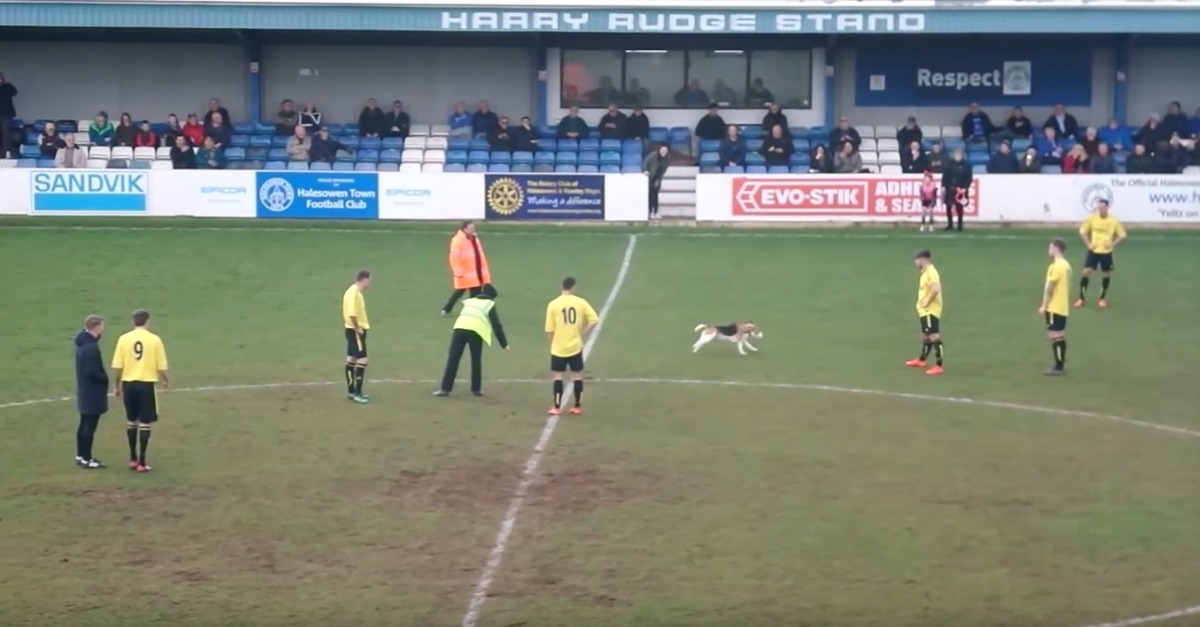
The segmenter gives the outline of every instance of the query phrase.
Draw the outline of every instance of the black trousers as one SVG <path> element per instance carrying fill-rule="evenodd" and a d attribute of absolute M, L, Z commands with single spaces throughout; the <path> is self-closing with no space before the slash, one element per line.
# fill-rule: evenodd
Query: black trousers
<path fill-rule="evenodd" d="M 13 139 L 14 139 L 13 133 L 11 127 L 12 117 L 6 116 L 0 116 L 0 158 L 5 158 L 8 152 L 15 150 Z M 18 156 L 16 152 L 13 152 L 13 157 Z"/>
<path fill-rule="evenodd" d="M 443 312 L 448 312 L 452 311 L 456 303 L 464 294 L 469 292 L 470 297 L 476 297 L 480 291 L 481 287 L 473 287 L 475 288 L 463 289 L 457 289 L 453 291 L 448 300 L 443 307 Z"/>
<path fill-rule="evenodd" d="M 97 429 L 100 418 L 100 414 L 81 414 L 76 436 L 77 442 L 77 451 L 76 456 L 83 459 L 88 460 L 92 459 L 92 449 L 95 433 Z"/>
<path fill-rule="evenodd" d="M 944 195 L 944 201 L 946 209 L 948 222 L 949 226 L 953 227 L 955 215 L 957 214 L 958 225 L 961 229 L 963 222 L 964 207 L 967 201 L 967 197 L 965 193 L 960 198 L 958 194 L 959 190 L 957 187 L 953 189 L 947 189 Z"/>
<path fill-rule="evenodd" d="M 657 215 L 659 210 L 659 195 L 661 188 L 661 182 L 650 181 L 649 188 L 649 212 L 651 216 Z"/>
<path fill-rule="evenodd" d="M 452 334 L 447 361 L 441 383 L 440 390 L 448 392 L 452 390 L 461 360 L 465 349 L 469 349 L 471 360 L 471 374 L 470 383 L 472 392 L 482 392 L 482 362 L 483 340 L 476 332 L 463 329 L 454 329 Z"/>

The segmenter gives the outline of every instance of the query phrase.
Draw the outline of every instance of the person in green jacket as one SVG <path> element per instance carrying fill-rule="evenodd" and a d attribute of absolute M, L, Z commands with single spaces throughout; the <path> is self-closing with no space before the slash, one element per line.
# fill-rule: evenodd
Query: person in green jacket
<path fill-rule="evenodd" d="M 658 220 L 659 202 L 659 194 L 664 176 L 669 167 L 669 147 L 665 144 L 660 146 L 646 157 L 643 163 L 643 170 L 649 180 L 649 219 Z"/>
<path fill-rule="evenodd" d="M 465 349 L 469 348 L 471 356 L 471 393 L 476 396 L 482 396 L 482 353 L 484 344 L 492 345 L 494 335 L 503 349 L 508 350 L 509 345 L 495 306 L 496 290 L 491 284 L 481 286 L 478 294 L 463 301 L 458 318 L 454 322 L 448 357 L 440 387 L 433 395 L 446 398 L 452 390 L 460 362 Z"/>

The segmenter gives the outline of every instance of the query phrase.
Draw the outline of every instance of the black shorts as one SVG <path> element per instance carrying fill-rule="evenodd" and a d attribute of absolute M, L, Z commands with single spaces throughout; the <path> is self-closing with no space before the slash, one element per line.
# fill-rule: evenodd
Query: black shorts
<path fill-rule="evenodd" d="M 927 315 L 919 317 L 919 322 L 922 334 L 927 335 L 940 333 L 940 320 L 939 316 Z"/>
<path fill-rule="evenodd" d="M 581 352 L 569 357 L 562 357 L 551 355 L 550 364 L 550 371 L 557 373 L 567 372 L 568 368 L 571 372 L 582 372 L 584 369 L 584 360 Z"/>
<path fill-rule="evenodd" d="M 933 208 L 936 206 L 937 202 L 936 198 L 921 198 L 921 206 L 924 208 Z"/>
<path fill-rule="evenodd" d="M 1114 263 L 1113 253 L 1097 253 L 1089 251 L 1086 256 L 1084 264 L 1084 268 L 1095 270 L 1098 269 L 1104 272 L 1110 272 L 1115 268 Z"/>
<path fill-rule="evenodd" d="M 121 382 L 122 397 L 126 413 L 126 421 L 144 424 L 155 423 L 158 419 L 155 384 L 151 382 L 135 381 Z"/>
<path fill-rule="evenodd" d="M 367 331 L 363 330 L 360 336 L 354 329 L 348 328 L 344 330 L 347 344 L 347 357 L 357 359 L 367 358 Z"/>
<path fill-rule="evenodd" d="M 1059 332 L 1065 331 L 1067 324 L 1067 317 L 1065 316 L 1049 312 L 1045 312 L 1045 316 L 1047 328 L 1048 331 Z"/>

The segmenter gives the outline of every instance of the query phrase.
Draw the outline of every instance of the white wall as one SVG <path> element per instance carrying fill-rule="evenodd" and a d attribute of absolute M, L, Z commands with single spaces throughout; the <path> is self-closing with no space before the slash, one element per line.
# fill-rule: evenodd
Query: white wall
<path fill-rule="evenodd" d="M 1129 124 L 1142 124 L 1151 113 L 1164 114 L 1168 103 L 1176 100 L 1180 101 L 1189 117 L 1200 105 L 1200 47 L 1187 48 L 1136 48 L 1131 51 L 1128 72 Z"/>
<path fill-rule="evenodd" d="M 55 42 L 0 42 L 0 69 L 20 92 L 15 101 L 18 117 L 25 119 L 87 119 L 104 109 L 115 121 L 121 112 L 127 111 L 136 119 L 164 121 L 169 113 L 204 112 L 211 97 L 219 97 L 236 120 L 245 119 L 246 84 L 241 50 L 238 46 L 197 44 L 87 43 Z"/>
<path fill-rule="evenodd" d="M 784 109 L 791 127 L 824 125 L 825 84 L 824 49 L 812 49 L 812 75 L 811 109 Z M 547 86 L 549 119 L 541 122 L 555 124 L 567 113 L 567 109 L 560 107 L 562 54 L 560 49 L 549 49 L 547 55 Z M 646 109 L 651 125 L 671 127 L 681 126 L 693 129 L 706 110 L 670 110 Z M 721 111 L 722 119 L 731 124 L 761 124 L 765 109 L 725 109 Z M 603 110 L 581 110 L 580 115 L 590 124 L 595 125 L 603 115 Z M 671 89 L 677 89 L 681 86 L 672 86 Z"/>
<path fill-rule="evenodd" d="M 414 123 L 444 124 L 456 101 L 465 100 L 473 111 L 480 99 L 488 99 L 499 114 L 517 118 L 535 113 L 534 90 L 536 78 L 532 51 L 519 48 L 466 48 L 363 46 L 267 46 L 263 51 L 263 119 L 272 119 L 279 102 L 286 98 L 294 99 L 299 109 L 303 101 L 313 100 L 329 122 L 355 122 L 368 97 L 375 97 L 385 111 L 391 110 L 391 101 L 402 100 Z"/>
<path fill-rule="evenodd" d="M 856 86 L 855 82 L 857 50 L 848 48 L 837 50 L 835 82 L 838 107 L 837 115 L 848 115 L 853 124 L 871 125 L 902 124 L 908 116 L 915 116 L 920 124 L 941 126 L 958 125 L 966 112 L 967 101 L 960 107 L 854 107 Z M 1104 125 L 1112 114 L 1115 84 L 1115 50 L 1096 48 L 1093 52 L 1092 105 L 1088 107 L 1071 107 L 1070 111 L 1075 115 L 1081 125 Z M 1025 114 L 1039 126 L 1051 114 L 1052 106 L 1025 107 Z M 1009 107 L 984 107 L 995 124 L 1002 124 L 1009 114 Z"/>

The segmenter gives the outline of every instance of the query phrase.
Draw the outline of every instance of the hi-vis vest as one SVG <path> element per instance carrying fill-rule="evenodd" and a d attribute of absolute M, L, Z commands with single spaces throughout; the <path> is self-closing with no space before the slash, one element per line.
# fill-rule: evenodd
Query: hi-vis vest
<path fill-rule="evenodd" d="M 494 301 L 488 299 L 470 298 L 463 301 L 461 311 L 453 326 L 454 329 L 463 329 L 476 332 L 489 347 L 493 340 L 493 329 L 488 316 L 494 306 Z"/>

